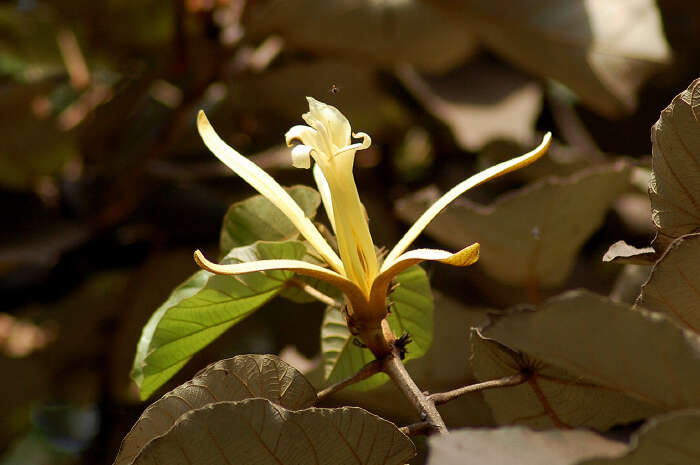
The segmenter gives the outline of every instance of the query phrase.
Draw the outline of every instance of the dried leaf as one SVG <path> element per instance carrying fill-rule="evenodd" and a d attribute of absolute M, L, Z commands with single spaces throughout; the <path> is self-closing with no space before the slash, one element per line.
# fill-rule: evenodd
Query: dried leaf
<path fill-rule="evenodd" d="M 605 213 L 618 194 L 627 187 L 630 170 L 624 163 L 582 171 L 571 177 L 562 179 L 554 178 L 543 180 L 519 190 L 505 194 L 486 207 L 464 200 L 455 201 L 427 228 L 428 234 L 456 249 L 473 242 L 481 243 L 481 257 L 479 262 L 489 275 L 507 284 L 552 287 L 560 285 L 569 275 L 582 245 L 601 224 Z M 399 202 L 397 206 L 398 214 L 405 220 L 413 221 L 438 197 L 435 191 L 419 193 Z"/>
<path fill-rule="evenodd" d="M 652 128 L 652 175 L 649 185 L 649 195 L 651 200 L 653 221 L 658 230 L 654 245 L 661 253 L 673 239 L 695 231 L 700 227 L 700 144 L 700 79 L 696 79 L 685 91 L 675 97 L 669 106 L 663 110 L 659 119 Z"/>
<path fill-rule="evenodd" d="M 153 439 L 165 433 L 182 414 L 214 402 L 242 400 L 250 398 L 263 398 L 288 409 L 295 410 L 311 407 L 316 401 L 316 392 L 306 379 L 294 368 L 274 355 L 240 355 L 235 357 L 219 361 L 208 366 L 199 372 L 193 379 L 169 392 L 147 408 L 124 439 L 114 465 L 130 465 L 143 447 Z"/>
<path fill-rule="evenodd" d="M 494 317 L 492 323 L 481 331 L 482 336 L 494 339 L 514 350 L 522 351 L 539 360 L 564 369 L 569 372 L 663 410 L 673 410 L 700 406 L 700 337 L 682 329 L 661 314 L 633 309 L 627 305 L 614 303 L 606 298 L 584 290 L 577 290 L 564 293 L 539 305 L 536 311 L 520 311 L 509 315 Z"/>
<path fill-rule="evenodd" d="M 648 280 L 643 286 L 637 304 L 645 308 L 663 313 L 682 327 L 690 330 L 700 335 L 700 233 L 682 236 L 673 241 L 653 268 Z"/>
<path fill-rule="evenodd" d="M 400 465 L 416 454 L 412 442 L 391 423 L 357 407 L 330 409 L 311 408 L 298 411 L 291 411 L 263 399 L 249 399 L 237 402 L 218 402 L 193 410 L 182 416 L 166 434 L 150 442 L 136 459 L 134 465 L 179 464 L 257 464 L 262 465 L 327 464 Z"/>
<path fill-rule="evenodd" d="M 606 263 L 626 264 L 649 265 L 653 264 L 657 258 L 655 250 L 651 247 L 638 248 L 628 244 L 624 240 L 620 240 L 611 245 L 603 256 L 602 261 Z"/>
<path fill-rule="evenodd" d="M 509 427 L 496 429 L 465 429 L 453 432 L 448 435 L 432 436 L 429 440 L 430 451 L 428 465 L 576 465 L 582 460 L 594 457 L 614 457 L 623 453 L 626 447 L 623 443 L 606 439 L 587 431 L 553 431 L 535 432 L 523 427 Z"/>
<path fill-rule="evenodd" d="M 491 407 L 498 425 L 520 424 L 539 429 L 555 427 L 584 427 L 604 431 L 616 424 L 628 423 L 648 417 L 657 411 L 648 405 L 608 388 L 519 352 L 515 352 L 494 341 L 484 339 L 474 330 L 471 335 L 472 356 L 470 362 L 478 381 L 485 381 L 527 372 L 531 377 L 528 382 L 517 386 L 487 390 L 483 392 L 484 398 Z"/>

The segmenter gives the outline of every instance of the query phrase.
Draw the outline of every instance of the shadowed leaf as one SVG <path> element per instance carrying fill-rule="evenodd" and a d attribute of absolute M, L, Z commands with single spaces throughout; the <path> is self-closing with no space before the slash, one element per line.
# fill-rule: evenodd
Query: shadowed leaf
<path fill-rule="evenodd" d="M 562 179 L 552 178 L 537 182 L 522 189 L 505 194 L 486 207 L 461 199 L 454 202 L 427 228 L 428 234 L 457 250 L 470 242 L 479 242 L 481 246 L 480 264 L 489 275 L 505 283 L 519 286 L 536 284 L 545 287 L 553 287 L 561 284 L 569 275 L 581 246 L 600 225 L 610 204 L 627 187 L 630 171 L 625 164 L 620 163 L 610 166 L 582 171 L 574 176 Z M 399 202 L 396 209 L 404 220 L 414 221 L 437 197 L 437 193 L 433 190 L 421 192 Z"/>
<path fill-rule="evenodd" d="M 190 358 L 232 326 L 246 317 L 281 291 L 293 273 L 285 271 L 260 272 L 237 276 L 215 276 L 200 270 L 173 292 L 169 298 L 153 315 L 145 327 L 138 345 L 131 376 L 139 386 L 142 399 L 146 399 L 157 389 L 185 365 Z M 252 245 L 233 249 L 225 258 L 223 263 L 245 262 L 263 259 L 301 259 L 307 250 L 301 242 L 268 243 L 258 242 Z"/>
<path fill-rule="evenodd" d="M 664 410 L 671 410 L 700 406 L 700 337 L 682 329 L 662 315 L 632 308 L 623 304 L 617 304 L 604 297 L 582 290 L 564 293 L 539 305 L 535 311 L 522 311 L 495 317 L 490 325 L 481 330 L 482 336 L 494 339 L 514 350 L 522 351 L 542 361 L 564 369 L 573 375 L 581 377 Z"/>
<path fill-rule="evenodd" d="M 517 386 L 485 390 L 482 395 L 492 409 L 495 420 L 500 424 L 520 424 L 539 429 L 565 426 L 594 428 L 604 432 L 614 425 L 628 423 L 645 418 L 656 412 L 652 407 L 637 401 L 619 392 L 588 381 L 584 378 L 509 349 L 496 342 L 481 338 L 475 330 L 471 333 L 472 356 L 470 362 L 479 382 L 527 372 L 531 377 L 528 382 Z"/>
<path fill-rule="evenodd" d="M 281 241 L 294 240 L 299 237 L 299 232 L 286 215 L 262 195 L 256 195 L 230 206 L 224 217 L 220 238 L 220 253 L 224 255 L 234 248 L 249 245 L 257 241 Z M 304 186 L 294 186 L 286 190 L 302 209 L 308 218 L 313 219 L 320 204 L 320 195 L 314 189 Z"/>
<path fill-rule="evenodd" d="M 427 275 L 423 269 L 416 265 L 396 276 L 397 288 L 390 294 L 391 310 L 387 318 L 394 334 L 398 337 L 406 333 L 410 336 L 412 341 L 407 347 L 406 360 L 422 357 L 431 345 L 433 334 L 433 300 Z M 336 308 L 327 308 L 321 330 L 321 343 L 326 379 L 329 384 L 339 381 L 355 373 L 376 357 L 368 349 L 360 347 L 353 342 L 355 338 L 349 331 L 340 310 Z M 385 383 L 389 378 L 384 374 L 377 374 L 368 379 L 353 385 L 353 389 L 368 390 Z"/>
<path fill-rule="evenodd" d="M 272 33 L 281 35 L 290 47 L 305 49 L 314 53 L 355 58 L 357 62 L 368 62 L 387 67 L 400 63 L 409 63 L 421 69 L 436 71 L 447 69 L 462 61 L 473 52 L 475 46 L 470 29 L 461 28 L 433 6 L 418 1 L 360 0 L 327 0 L 320 3 L 313 0 L 270 0 L 257 3 L 247 12 L 245 25 L 247 36 L 264 37 Z M 316 21 L 319 16 L 324 21 Z"/>
<path fill-rule="evenodd" d="M 465 429 L 453 432 L 449 435 L 433 436 L 429 439 L 429 465 L 577 465 L 580 460 L 595 457 L 608 457 L 620 455 L 626 449 L 623 443 L 606 439 L 587 431 L 551 431 L 535 432 L 523 427 L 508 427 L 496 429 Z"/>
<path fill-rule="evenodd" d="M 173 465 L 186 464 L 256 464 L 260 465 L 323 464 L 400 465 L 415 455 L 414 445 L 393 424 L 357 407 L 330 409 L 311 408 L 298 411 L 291 411 L 263 399 L 249 399 L 238 402 L 218 402 L 189 412 L 182 416 L 166 434 L 150 442 L 143 450 L 134 463 L 138 465 L 163 464 Z"/>
<path fill-rule="evenodd" d="M 688 234 L 673 241 L 653 268 L 648 280 L 643 286 L 637 304 L 646 308 L 663 313 L 683 327 L 700 335 L 700 234 Z"/>
<path fill-rule="evenodd" d="M 249 398 L 265 398 L 287 409 L 296 410 L 310 407 L 316 402 L 316 392 L 306 379 L 295 369 L 274 355 L 240 355 L 233 358 L 222 360 L 212 364 L 203 369 L 190 381 L 167 393 L 146 409 L 124 439 L 114 465 L 131 464 L 137 455 L 148 442 L 166 432 L 182 414 L 213 402 L 243 400 Z"/>
<path fill-rule="evenodd" d="M 659 119 L 652 128 L 652 177 L 649 184 L 649 192 L 652 208 L 652 218 L 658 230 L 654 245 L 661 253 L 672 240 L 684 234 L 688 234 L 700 228 L 700 155 L 700 79 L 696 79 L 686 90 L 674 98 L 670 105 L 663 110 Z"/>

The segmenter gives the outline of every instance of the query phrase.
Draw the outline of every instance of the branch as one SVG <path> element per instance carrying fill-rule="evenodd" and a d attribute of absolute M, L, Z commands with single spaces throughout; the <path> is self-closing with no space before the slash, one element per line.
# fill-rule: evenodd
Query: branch
<path fill-rule="evenodd" d="M 336 392 L 348 386 L 364 380 L 381 371 L 381 363 L 379 360 L 375 360 L 365 365 L 365 366 L 353 375 L 322 390 L 317 393 L 318 401 L 321 401 Z"/>
<path fill-rule="evenodd" d="M 427 421 L 423 421 L 405 426 L 398 429 L 407 436 L 412 436 L 422 434 L 430 434 L 435 431 L 435 427 L 431 423 Z"/>
<path fill-rule="evenodd" d="M 300 280 L 292 278 L 287 281 L 287 284 L 297 287 L 312 297 L 327 305 L 337 308 L 342 308 L 342 304 L 336 300 L 329 296 L 321 292 L 315 288 L 308 284 Z"/>
<path fill-rule="evenodd" d="M 426 396 L 417 386 L 414 381 L 408 373 L 400 357 L 398 348 L 394 346 L 391 353 L 386 356 L 382 361 L 382 369 L 392 380 L 405 396 L 421 414 L 421 419 L 426 420 L 436 429 L 439 434 L 446 434 L 448 431 L 444 421 L 437 410 L 433 401 Z"/>
<path fill-rule="evenodd" d="M 514 386 L 524 383 L 529 379 L 529 376 L 525 374 L 519 373 L 520 374 L 504 377 L 499 379 L 491 380 L 466 386 L 446 392 L 432 394 L 427 397 L 437 405 L 443 404 L 469 393 L 476 392 L 483 390 L 501 387 Z"/>

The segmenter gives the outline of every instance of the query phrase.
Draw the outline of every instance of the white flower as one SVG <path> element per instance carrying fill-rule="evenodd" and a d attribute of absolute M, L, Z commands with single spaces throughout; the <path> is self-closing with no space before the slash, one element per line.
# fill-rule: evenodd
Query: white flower
<path fill-rule="evenodd" d="M 339 256 L 326 241 L 300 207 L 276 181 L 256 165 L 227 145 L 214 131 L 203 112 L 198 115 L 198 129 L 207 147 L 225 164 L 286 214 L 302 235 L 327 263 L 331 269 L 297 260 L 268 260 L 226 265 L 211 263 L 197 250 L 194 258 L 201 267 L 213 273 L 230 275 L 278 269 L 285 269 L 324 280 L 338 287 L 346 296 L 348 322 L 353 332 L 357 333 L 377 356 L 386 352 L 392 336 L 384 319 L 387 313 L 386 297 L 391 281 L 398 273 L 415 264 L 428 260 L 459 266 L 472 265 L 478 258 L 480 244 L 474 243 L 454 254 L 444 250 L 424 249 L 406 250 L 431 221 L 450 203 L 467 190 L 494 178 L 532 163 L 545 153 L 552 138 L 548 132 L 539 146 L 531 152 L 489 168 L 465 180 L 443 195 L 413 224 L 380 265 L 370 233 L 365 211 L 360 201 L 353 175 L 355 151 L 368 148 L 372 141 L 366 133 L 353 134 L 348 120 L 334 107 L 307 97 L 310 111 L 302 116 L 308 126 L 299 125 L 291 128 L 286 135 L 287 144 L 292 146 L 292 162 L 295 167 L 310 168 L 312 158 L 315 163 L 314 176 L 332 227 L 337 237 Z M 354 144 L 352 138 L 361 140 Z"/>

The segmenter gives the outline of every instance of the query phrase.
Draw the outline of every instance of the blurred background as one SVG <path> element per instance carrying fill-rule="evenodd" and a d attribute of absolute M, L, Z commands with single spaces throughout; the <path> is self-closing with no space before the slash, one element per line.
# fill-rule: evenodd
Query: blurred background
<path fill-rule="evenodd" d="M 371 133 L 373 148 L 358 154 L 355 173 L 376 243 L 391 246 L 436 189 L 445 190 L 477 170 L 533 148 L 547 130 L 556 138 L 548 157 L 532 167 L 474 191 L 459 208 L 486 219 L 480 232 L 453 221 L 450 231 L 477 238 L 491 230 L 518 231 L 492 202 L 560 184 L 569 184 L 623 170 L 630 175 L 602 200 L 589 187 L 556 215 L 591 220 L 566 234 L 578 235 L 571 248 L 550 254 L 560 266 L 536 282 L 502 271 L 496 251 L 492 260 L 463 272 L 430 267 L 436 300 L 436 344 L 427 357 L 408 366 L 423 389 L 446 389 L 470 382 L 466 327 L 480 323 L 486 311 L 539 300 L 567 288 L 583 287 L 629 300 L 619 276 L 623 267 L 600 262 L 607 248 L 620 238 L 641 248 L 653 238 L 646 186 L 650 164 L 649 130 L 666 104 L 700 75 L 700 4 L 683 0 L 503 0 L 451 2 L 447 0 L 146 0 L 141 1 L 21 0 L 0 2 L 0 212 L 0 464 L 111 464 L 121 440 L 146 405 L 128 376 L 142 326 L 171 290 L 196 270 L 191 251 L 199 247 L 216 257 L 221 218 L 230 204 L 254 194 L 249 186 L 231 174 L 203 146 L 193 122 L 200 107 L 227 142 L 262 166 L 284 185 L 312 184 L 310 170 L 294 170 L 282 136 L 306 110 L 306 94 L 340 108 L 356 130 Z M 211 361 L 239 353 L 280 353 L 319 382 L 317 360 L 322 305 L 296 305 L 281 300 L 262 309 L 194 358 L 166 389 L 181 383 Z M 335 402 L 357 402 L 404 425 L 413 417 L 388 386 L 370 394 L 343 393 Z M 493 424 L 488 406 L 476 395 L 445 406 L 446 421 L 452 426 Z M 511 237 L 514 246 L 543 238 L 547 227 L 539 224 Z M 453 243 L 438 232 L 422 237 L 422 245 Z M 530 212 L 546 215 L 545 205 L 533 203 Z"/>

